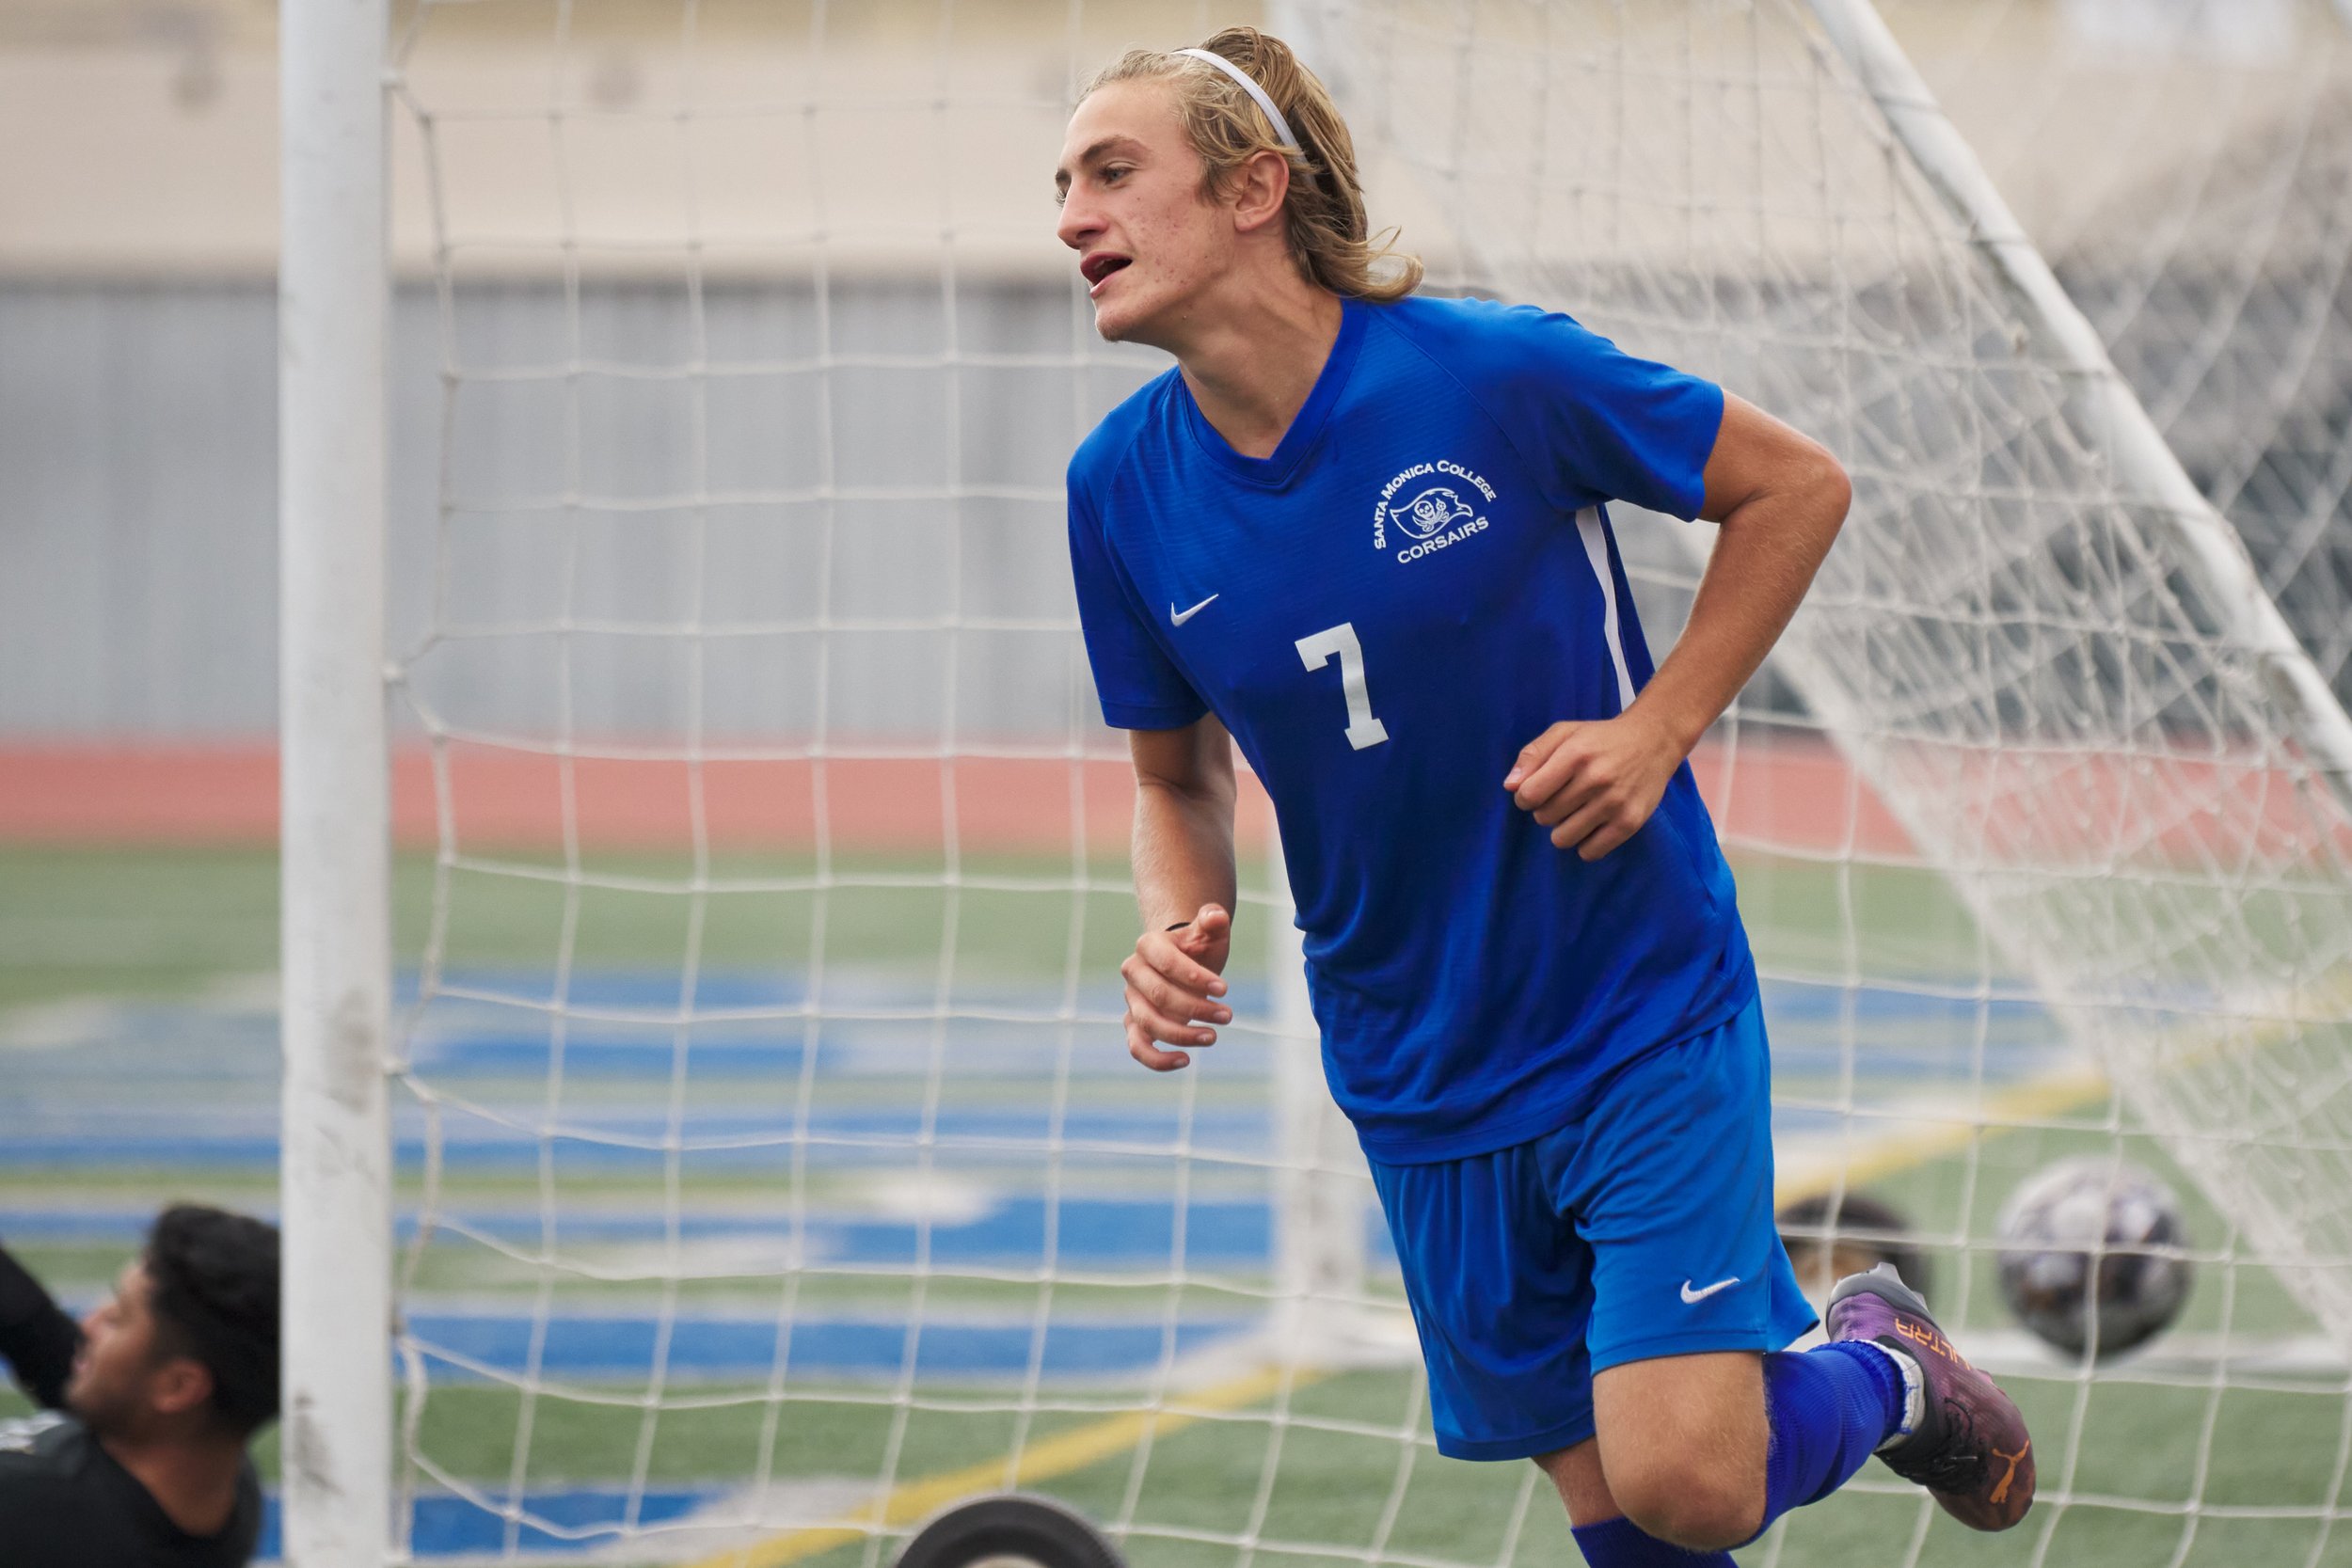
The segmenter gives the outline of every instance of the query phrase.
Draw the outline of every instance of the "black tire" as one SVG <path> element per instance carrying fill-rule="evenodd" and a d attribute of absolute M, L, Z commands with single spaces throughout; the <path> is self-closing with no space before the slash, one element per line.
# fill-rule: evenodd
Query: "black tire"
<path fill-rule="evenodd" d="M 1117 1549 L 1082 1515 L 1051 1499 L 1025 1495 L 999 1495 L 962 1503 L 934 1517 L 910 1541 L 898 1560 L 898 1568 L 960 1568 L 991 1559 L 1009 1559 L 1045 1568 L 1125 1568 Z"/>

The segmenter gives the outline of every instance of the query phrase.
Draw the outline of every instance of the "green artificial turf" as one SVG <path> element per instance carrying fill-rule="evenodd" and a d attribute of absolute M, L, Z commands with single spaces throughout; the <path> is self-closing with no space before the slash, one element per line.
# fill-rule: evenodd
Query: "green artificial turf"
<path fill-rule="evenodd" d="M 735 856 L 714 863 L 701 892 L 681 857 L 637 856 L 596 861 L 581 884 L 543 879 L 544 861 L 450 870 L 406 856 L 395 867 L 395 946 L 404 969 L 430 945 L 457 969 L 542 976 L 563 958 L 580 972 L 678 973 L 691 943 L 707 970 L 804 972 L 818 944 L 829 966 L 932 976 L 951 1000 L 1077 974 L 1107 978 L 1134 938 L 1120 864 L 1090 864 L 1077 889 L 1068 862 L 971 856 L 960 890 L 894 885 L 927 867 L 878 858 L 833 864 L 825 888 L 805 858 Z M 2048 1564 L 2056 1568 L 2255 1568 L 2311 1562 L 2352 1568 L 2352 1527 L 2320 1544 L 2318 1513 L 2342 1505 L 2335 1478 L 2348 1423 L 2342 1386 L 2280 1378 L 2078 1381 L 2054 1363 L 2048 1375 L 2010 1380 L 2037 1432 L 2044 1498 L 2072 1494 L 1998 1542 L 1975 1537 L 1886 1483 L 1798 1513 L 1779 1535 L 1740 1553 L 1742 1564 Z M 1030 1484 L 1120 1525 L 1136 1568 L 1327 1568 L 1330 1553 L 1530 1568 L 1575 1560 L 1559 1508 L 1522 1465 L 1450 1463 L 1430 1449 L 1412 1380 L 1399 1370 L 1350 1370 L 1296 1390 L 1285 1423 L 1242 1409 Z M 762 1469 L 776 1481 L 917 1480 L 1001 1456 L 1017 1430 L 1005 1387 L 921 1386 L 922 1406 L 898 1413 L 865 1390 L 790 1386 L 778 1404 L 762 1388 L 681 1384 L 649 1415 L 641 1386 L 548 1391 L 532 1408 L 524 1483 L 743 1483 Z M 265 852 L 0 847 L 0 1022 L 103 999 L 155 1004 L 201 997 L 273 968 L 278 936 L 275 860 Z M 1931 873 L 1789 860 L 1740 863 L 1741 902 L 1763 965 L 1800 975 L 2000 977 L 1963 908 Z M 1990 1133 L 1870 1183 L 1915 1221 L 1956 1334 L 2007 1324 L 1983 1243 L 2008 1189 L 2052 1159 L 2113 1144 L 2103 1101 L 2062 1112 L 2042 1128 Z M 237 1170 L 47 1170 L 0 1164 L 0 1202 L 19 1207 L 190 1196 L 253 1205 L 275 1200 L 272 1173 Z M 496 1489 L 514 1472 L 523 1404 L 513 1389 L 447 1382 L 418 1414 L 418 1449 L 450 1473 Z M 2264 1268 L 2206 1264 L 2179 1328 L 2271 1335 L 2310 1333 L 2312 1321 Z M 512 1304 L 530 1300 L 537 1269 L 479 1247 L 448 1244 L 420 1261 L 419 1290 Z M 807 1275 L 797 1287 L 803 1307 L 898 1314 L 914 1287 L 884 1275 Z M 1021 1312 L 1038 1300 L 1034 1284 L 946 1275 L 925 1285 L 930 1311 Z M 64 1289 L 102 1286 L 121 1259 L 106 1247 L 27 1245 L 25 1259 Z M 1105 1282 L 1057 1286 L 1057 1309 L 1158 1314 L 1166 1290 Z M 528 1170 L 453 1176 L 443 1200 L 536 1204 L 541 1189 Z M 692 1172 L 683 1200 L 704 1207 L 774 1199 L 771 1174 Z M 2217 1247 L 2229 1231 L 2149 1139 L 2129 1133 L 2129 1152 L 2182 1188 L 2194 1238 Z M 773 1307 L 773 1281 L 717 1278 L 680 1287 L 681 1307 Z M 643 1198 L 656 1177 L 599 1170 L 564 1180 L 558 1203 Z M 1244 1313 L 1263 1280 L 1193 1283 L 1184 1312 Z M 567 1286 L 565 1300 L 646 1303 L 645 1285 Z M 1031 1445 L 1097 1418 L 1043 1409 L 1026 1429 Z M 827 1568 L 851 1568 L 888 1550 L 892 1541 L 813 1557 Z M 1121 1402 L 1135 1390 L 1047 1388 L 1045 1399 Z M 1261 944 L 1237 944 L 1236 976 L 1263 973 Z M 778 1085 L 711 1085 L 749 1103 Z M 817 1174 L 802 1196 L 821 1204 L 836 1176 Z M 274 1475 L 275 1437 L 258 1450 Z"/>

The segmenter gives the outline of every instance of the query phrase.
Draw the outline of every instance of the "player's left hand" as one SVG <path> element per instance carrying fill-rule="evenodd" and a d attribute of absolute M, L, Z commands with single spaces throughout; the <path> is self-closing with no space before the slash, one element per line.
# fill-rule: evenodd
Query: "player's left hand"
<path fill-rule="evenodd" d="M 1551 829 L 1551 842 L 1561 849 L 1574 848 L 1581 860 L 1594 862 L 1631 838 L 1656 809 L 1683 755 L 1666 730 L 1643 714 L 1638 705 L 1612 720 L 1556 722 L 1522 749 L 1502 783 L 1517 805 Z"/>

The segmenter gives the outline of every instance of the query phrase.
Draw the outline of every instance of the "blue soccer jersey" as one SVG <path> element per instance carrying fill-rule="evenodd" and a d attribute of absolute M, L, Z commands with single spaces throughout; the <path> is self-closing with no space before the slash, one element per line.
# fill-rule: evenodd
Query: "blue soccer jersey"
<path fill-rule="evenodd" d="M 1482 302 L 1412 298 L 1386 307 L 1352 302 L 1315 388 L 1271 458 L 1241 456 L 1210 425 L 1172 369 L 1113 410 L 1075 454 L 1069 475 L 1071 548 L 1086 641 L 1105 720 L 1131 730 L 1184 727 L 1212 711 L 1226 724 L 1276 805 L 1331 1088 L 1373 1158 L 1397 1164 L 1502 1149 L 1563 1126 L 1610 1070 L 1645 1053 L 1725 1023 L 1756 992 L 1730 876 L 1687 765 L 1677 772 L 1656 814 L 1630 841 L 1593 863 L 1560 849 L 1500 785 L 1519 749 L 1555 721 L 1614 717 L 1652 672 L 1605 508 L 1613 499 L 1689 518 L 1697 513 L 1724 401 L 1714 385 L 1626 355 L 1562 315 Z"/>

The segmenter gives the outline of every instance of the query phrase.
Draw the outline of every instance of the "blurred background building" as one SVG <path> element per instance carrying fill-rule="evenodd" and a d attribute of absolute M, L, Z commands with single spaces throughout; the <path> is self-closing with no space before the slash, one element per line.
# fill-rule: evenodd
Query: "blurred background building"
<path fill-rule="evenodd" d="M 1049 487 L 1092 412 L 1025 395 L 1019 356 L 1065 366 L 1091 339 L 1054 225 L 1048 179 L 1072 84 L 1125 44 L 1186 42 L 1257 8 L 896 0 L 826 8 L 821 49 L 805 3 L 485 0 L 404 8 L 395 233 L 402 284 L 392 340 L 394 642 L 425 624 L 441 508 L 476 489 L 576 494 L 775 493 L 943 481 L 1025 496 Z M 265 740 L 275 725 L 276 13 L 261 0 L 0 0 L 0 742 Z M 1896 0 L 1883 9 L 2200 478 L 2249 535 L 2305 640 L 2342 686 L 2352 649 L 2345 428 L 2352 401 L 2352 106 L 2341 86 L 2348 23 L 2323 0 Z M 1057 536 L 1023 525 L 965 539 L 996 588 L 953 606 L 939 574 L 945 514 L 882 498 L 821 571 L 768 531 L 729 569 L 808 577 L 834 616 L 1067 616 Z M 960 721 L 977 732 L 1059 731 L 1073 699 L 1069 671 L 1008 639 L 968 644 Z M 933 731 L 940 696 L 899 666 L 909 641 L 838 642 L 831 701 L 872 730 Z M 453 716 L 545 712 L 554 672 L 520 648 L 483 646 L 421 666 Z M 559 562 L 513 528 L 451 588 L 482 621 L 544 616 Z M 798 729 L 813 697 L 788 693 L 749 662 L 711 673 L 708 721 L 721 730 Z M 638 662 L 590 682 L 586 731 L 671 721 L 678 692 Z M 1392 166 L 1375 167 L 1375 212 L 1444 263 L 1450 245 L 1432 206 Z M 659 525 L 602 562 L 640 584 L 677 567 Z M 447 399 L 443 372 L 485 359 L 589 373 L 471 381 Z M 451 237 L 449 332 L 434 295 L 433 204 Z M 1155 368 L 1141 355 L 1108 358 L 1099 404 Z M 926 105 L 952 92 L 965 103 L 945 144 Z M 598 376 L 602 361 L 674 367 L 669 375 Z M 678 120 L 672 152 L 639 132 L 665 114 Z M 953 397 L 957 451 L 941 451 L 942 396 Z M 958 378 L 892 368 L 972 358 Z M 817 320 L 818 268 L 826 268 L 831 309 Z M 571 601 L 593 620 L 595 581 Z"/>

